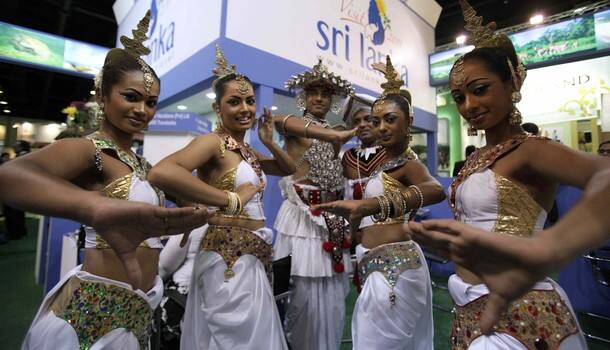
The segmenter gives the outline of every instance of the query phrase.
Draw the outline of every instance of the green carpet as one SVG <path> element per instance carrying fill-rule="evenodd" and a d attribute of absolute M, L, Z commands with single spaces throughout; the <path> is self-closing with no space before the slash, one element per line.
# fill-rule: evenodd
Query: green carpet
<path fill-rule="evenodd" d="M 3 281 L 0 285 L 0 300 L 4 301 L 0 311 L 0 318 L 2 322 L 0 329 L 0 348 L 5 349 L 19 349 L 28 328 L 42 300 L 43 294 L 42 287 L 36 284 L 34 278 L 36 244 L 38 229 L 38 219 L 32 218 L 27 218 L 28 235 L 19 240 L 13 240 L 4 245 L 0 245 L 0 273 Z M 3 218 L 0 222 L 0 233 L 6 232 Z"/>

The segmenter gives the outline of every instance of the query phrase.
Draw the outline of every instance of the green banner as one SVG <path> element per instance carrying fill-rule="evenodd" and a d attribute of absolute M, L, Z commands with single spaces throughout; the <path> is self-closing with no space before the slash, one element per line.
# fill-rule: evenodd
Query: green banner
<path fill-rule="evenodd" d="M 105 55 L 108 49 L 106 48 L 36 31 L 6 23 L 0 22 L 0 59 L 20 64 L 30 64 L 55 70 L 59 69 L 68 73 L 78 73 L 90 75 L 95 75 L 103 65 Z"/>
<path fill-rule="evenodd" d="M 553 24 L 516 33 L 509 35 L 520 59 L 526 66 L 560 59 L 568 57 L 577 57 L 585 54 L 610 49 L 610 9 L 599 13 L 587 15 Z M 435 86 L 447 84 L 450 70 L 456 60 L 463 54 L 472 50 L 474 46 L 467 46 L 435 53 L 430 56 L 430 85 Z"/>

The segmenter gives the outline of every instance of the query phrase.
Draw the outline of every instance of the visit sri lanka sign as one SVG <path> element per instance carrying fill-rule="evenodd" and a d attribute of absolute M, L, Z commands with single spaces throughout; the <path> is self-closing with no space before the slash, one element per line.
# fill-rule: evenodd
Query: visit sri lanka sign
<path fill-rule="evenodd" d="M 369 66 L 373 63 L 385 60 L 385 55 L 390 54 L 397 70 L 410 89 L 418 92 L 414 94 L 414 106 L 431 112 L 435 111 L 434 89 L 430 88 L 428 73 L 428 54 L 434 50 L 434 29 L 401 0 L 314 0 L 303 2 L 272 0 L 232 0 L 227 3 L 227 21 L 226 34 L 227 38 L 243 43 L 305 66 L 312 66 L 320 56 L 330 70 L 346 78 L 359 87 L 379 92 L 383 77 Z M 252 18 L 263 18 L 253 22 Z"/>

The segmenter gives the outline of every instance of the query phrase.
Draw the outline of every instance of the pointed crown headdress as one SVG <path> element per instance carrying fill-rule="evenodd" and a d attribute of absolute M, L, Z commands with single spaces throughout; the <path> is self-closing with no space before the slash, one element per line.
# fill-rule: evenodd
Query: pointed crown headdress
<path fill-rule="evenodd" d="M 311 71 L 306 71 L 293 76 L 285 82 L 285 87 L 290 91 L 294 91 L 298 89 L 306 90 L 315 83 L 321 83 L 328 86 L 333 90 L 333 94 L 344 97 L 354 93 L 354 90 L 351 83 L 340 76 L 328 71 L 328 68 L 323 64 L 322 60 L 319 56 L 318 62 L 312 69 Z"/>
<path fill-rule="evenodd" d="M 132 30 L 133 38 L 125 36 L 120 36 L 120 42 L 124 45 L 124 49 L 112 49 L 107 55 L 107 57 L 115 54 L 115 52 L 125 52 L 137 60 L 143 74 L 145 93 L 150 94 L 152 86 L 154 82 L 154 76 L 150 66 L 140 57 L 150 54 L 150 50 L 142 43 L 148 39 L 147 34 L 149 28 L 151 13 L 149 9 L 143 18 L 139 22 L 136 29 Z M 103 72 L 104 68 L 103 67 L 94 79 L 94 84 L 96 89 L 101 91 L 103 78 Z"/>
<path fill-rule="evenodd" d="M 410 116 L 413 116 L 413 109 L 411 101 L 411 95 L 407 90 L 401 88 L 405 82 L 400 79 L 398 73 L 395 69 L 392 63 L 389 54 L 386 57 L 386 63 L 385 70 L 383 71 L 386 81 L 380 85 L 383 91 L 379 98 L 375 102 L 373 107 L 375 111 L 378 111 L 384 103 L 386 98 L 390 95 L 398 95 L 402 97 L 407 101 L 409 108 L 409 112 Z"/>
<path fill-rule="evenodd" d="M 525 78 L 526 74 L 525 68 L 519 59 L 512 42 L 506 34 L 496 32 L 496 25 L 494 21 L 484 25 L 482 16 L 478 16 L 473 7 L 465 0 L 459 0 L 465 23 L 464 27 L 470 34 L 471 41 L 476 48 L 497 48 L 503 50 L 508 56 L 508 64 L 511 71 L 516 89 L 519 90 Z M 452 79 L 456 84 L 461 85 L 464 79 L 463 72 L 463 59 L 461 58 L 455 63 L 453 71 L 457 74 L 452 74 Z"/>
<path fill-rule="evenodd" d="M 246 95 L 248 92 L 251 85 L 245 78 L 245 76 L 237 73 L 236 69 L 236 65 L 229 63 L 224 54 L 218 45 L 216 45 L 215 53 L 216 63 L 216 67 L 212 72 L 218 77 L 213 81 L 212 85 L 214 89 L 219 80 L 223 78 L 232 74 L 236 75 L 235 80 L 238 84 L 238 92 L 242 95 Z"/>

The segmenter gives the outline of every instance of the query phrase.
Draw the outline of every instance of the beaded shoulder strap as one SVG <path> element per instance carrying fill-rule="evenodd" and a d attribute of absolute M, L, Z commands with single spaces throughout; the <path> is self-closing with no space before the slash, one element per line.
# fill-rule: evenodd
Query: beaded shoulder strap
<path fill-rule="evenodd" d="M 397 157 L 392 159 L 385 164 L 381 164 L 371 173 L 370 177 L 375 177 L 381 172 L 385 172 L 399 167 L 403 165 L 409 161 L 417 160 L 418 158 L 416 153 L 409 147 L 408 147 L 403 154 Z"/>
<path fill-rule="evenodd" d="M 230 135 L 224 132 L 220 129 L 218 129 L 213 132 L 221 139 L 220 148 L 222 157 L 226 151 L 230 151 L 239 152 L 242 157 L 252 168 L 259 178 L 261 184 L 264 182 L 264 175 L 261 167 L 260 162 L 256 153 L 249 144 L 245 143 L 241 144 Z"/>
<path fill-rule="evenodd" d="M 491 148 L 484 150 L 478 149 L 467 158 L 465 163 L 450 187 L 450 192 L 449 203 L 455 217 L 455 202 L 456 200 L 455 195 L 458 187 L 471 175 L 482 170 L 490 167 L 499 159 L 513 150 L 529 139 L 545 140 L 546 141 L 551 140 L 545 137 L 535 136 L 527 134 L 519 134 Z"/>
<path fill-rule="evenodd" d="M 95 158 L 95 163 L 97 170 L 101 171 L 103 170 L 103 166 L 101 162 L 101 150 L 111 150 L 116 153 L 120 161 L 129 166 L 140 178 L 145 179 L 149 169 L 152 166 L 143 158 L 135 156 L 123 150 L 111 139 L 102 135 L 98 132 L 93 133 L 85 137 L 92 141 L 96 149 Z"/>

